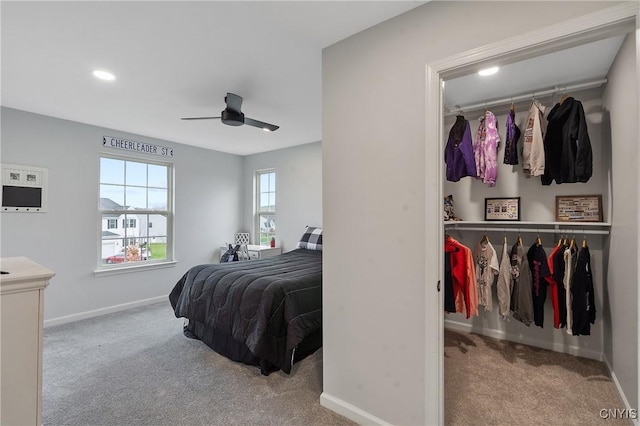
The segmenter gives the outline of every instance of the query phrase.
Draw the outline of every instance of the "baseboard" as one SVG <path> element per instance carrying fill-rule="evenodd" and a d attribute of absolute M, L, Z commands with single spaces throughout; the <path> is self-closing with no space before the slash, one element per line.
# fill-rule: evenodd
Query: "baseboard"
<path fill-rule="evenodd" d="M 603 361 L 607 367 L 608 370 L 614 384 L 623 403 L 624 407 L 628 410 L 632 410 L 634 407 L 631 406 L 626 396 L 608 359 L 605 354 L 603 356 Z M 635 426 L 639 426 L 640 424 L 638 417 L 638 411 L 636 411 L 636 418 L 631 420 Z M 602 407 L 608 409 L 615 409 L 621 407 Z"/>
<path fill-rule="evenodd" d="M 45 320 L 43 324 L 45 328 L 48 327 L 67 323 L 99 316 L 134 308 L 163 301 L 168 301 L 168 296 L 164 295 L 132 302 L 111 306 L 94 310 L 79 313 Z"/>
<path fill-rule="evenodd" d="M 504 331 L 490 328 L 480 328 L 474 327 L 470 324 L 447 319 L 444 319 L 444 327 L 450 329 L 459 331 L 479 334 L 490 337 L 524 344 L 554 351 L 601 361 L 604 355 L 600 352 L 571 345 L 569 346 L 559 342 L 550 342 L 545 340 L 532 338 L 525 336 L 511 334 Z"/>
<path fill-rule="evenodd" d="M 359 408 L 340 399 L 323 392 L 320 396 L 320 404 L 325 407 L 361 425 L 390 425 L 389 423 Z"/>

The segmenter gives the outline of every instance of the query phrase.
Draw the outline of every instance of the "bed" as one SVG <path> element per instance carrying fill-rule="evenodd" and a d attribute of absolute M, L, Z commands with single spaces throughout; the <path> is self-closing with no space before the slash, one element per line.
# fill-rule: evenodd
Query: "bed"
<path fill-rule="evenodd" d="M 314 352 L 322 346 L 322 251 L 317 249 L 298 248 L 288 252 L 264 259 L 225 263 L 200 265 L 190 268 L 174 287 L 168 297 L 177 317 L 187 319 L 184 329 L 185 336 L 199 339 L 217 352 L 235 361 L 258 366 L 264 375 L 279 370 L 289 374 L 294 363 Z"/>

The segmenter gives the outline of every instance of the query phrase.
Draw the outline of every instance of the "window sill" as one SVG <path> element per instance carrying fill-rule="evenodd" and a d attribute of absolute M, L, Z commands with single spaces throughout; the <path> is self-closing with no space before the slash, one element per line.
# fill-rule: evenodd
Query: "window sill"
<path fill-rule="evenodd" d="M 94 276 L 104 276 L 137 272 L 166 268 L 174 267 L 177 263 L 177 261 L 163 261 L 161 262 L 144 264 L 140 265 L 136 265 L 115 267 L 101 268 L 94 271 Z"/>

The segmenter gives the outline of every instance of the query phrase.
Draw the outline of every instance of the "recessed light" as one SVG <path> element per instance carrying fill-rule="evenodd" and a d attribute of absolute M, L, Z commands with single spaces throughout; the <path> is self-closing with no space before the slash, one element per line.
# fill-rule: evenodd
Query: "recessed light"
<path fill-rule="evenodd" d="M 102 70 L 94 70 L 93 73 L 94 76 L 99 79 L 109 81 L 115 80 L 116 78 L 112 73 Z"/>
<path fill-rule="evenodd" d="M 263 131 L 267 132 L 271 132 L 272 131 L 268 128 L 262 128 Z"/>
<path fill-rule="evenodd" d="M 479 71 L 478 72 L 479 75 L 483 76 L 487 76 L 492 75 L 498 72 L 499 68 L 498 66 L 494 67 L 483 69 Z"/>

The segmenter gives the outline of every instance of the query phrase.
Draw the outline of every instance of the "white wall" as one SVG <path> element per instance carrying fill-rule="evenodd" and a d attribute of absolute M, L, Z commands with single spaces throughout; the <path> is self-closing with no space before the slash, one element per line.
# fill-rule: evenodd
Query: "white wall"
<path fill-rule="evenodd" d="M 322 147 L 321 142 L 317 142 L 251 155 L 243 157 L 243 174 L 244 178 L 243 197 L 243 209 L 242 224 L 244 232 L 250 232 L 252 239 L 256 240 L 253 215 L 254 201 L 254 177 L 257 170 L 268 169 L 272 168 L 276 170 L 276 188 L 277 222 L 276 243 L 284 252 L 294 249 L 305 229 L 305 225 L 322 227 Z"/>
<path fill-rule="evenodd" d="M 242 157 L 103 128 L 2 107 L 2 135 L 1 162 L 47 168 L 49 172 L 48 212 L 39 214 L 17 213 L 1 213 L 1 253 L 3 257 L 26 256 L 57 272 L 45 294 L 45 320 L 76 319 L 88 312 L 103 311 L 115 306 L 158 297 L 166 297 L 179 278 L 191 266 L 216 260 L 218 244 L 240 227 L 242 183 Z M 175 255 L 177 263 L 174 267 L 98 277 L 93 273 L 97 266 L 98 234 L 98 196 L 99 160 L 102 138 L 105 134 L 174 148 L 175 186 Z"/>
<path fill-rule="evenodd" d="M 638 73 L 636 51 L 635 34 L 627 36 L 613 64 L 608 76 L 609 81 L 603 97 L 605 109 L 604 121 L 611 133 L 612 151 L 612 173 L 611 178 L 612 188 L 613 216 L 610 240 L 608 274 L 604 297 L 604 314 L 606 319 L 605 340 L 605 355 L 620 384 L 631 407 L 637 408 L 638 396 L 638 285 L 639 278 L 637 260 L 639 255 L 638 240 L 638 178 L 638 163 L 640 159 L 638 128 L 639 107 L 638 102 Z"/>
<path fill-rule="evenodd" d="M 425 146 L 425 64 L 612 5 L 606 2 L 432 2 L 326 48 L 323 53 L 323 212 L 325 235 L 331 243 L 324 250 L 324 350 L 323 388 L 324 404 L 331 400 L 333 408 L 352 418 L 368 423 L 417 424 L 433 423 L 437 403 L 427 397 L 437 382 L 425 375 L 425 364 L 432 363 L 439 344 L 424 337 L 433 326 L 427 323 L 427 297 L 437 297 L 429 288 L 438 278 L 437 271 L 424 269 L 425 260 L 437 257 L 440 246 L 425 244 L 438 236 L 437 220 L 426 207 L 426 201 L 440 207 L 438 166 L 443 154 Z"/>

